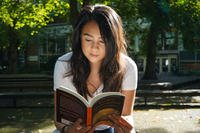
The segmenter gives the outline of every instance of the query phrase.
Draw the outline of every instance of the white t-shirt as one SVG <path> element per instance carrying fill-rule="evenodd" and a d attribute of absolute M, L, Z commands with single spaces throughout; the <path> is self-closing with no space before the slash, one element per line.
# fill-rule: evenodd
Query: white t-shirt
<path fill-rule="evenodd" d="M 71 70 L 70 66 L 70 62 L 69 61 L 72 55 L 72 52 L 68 53 L 63 55 L 64 56 L 59 57 L 55 65 L 54 74 L 54 90 L 55 90 L 61 86 L 63 86 L 70 89 L 74 91 L 76 91 L 76 89 L 73 84 L 72 80 L 72 76 L 66 76 L 66 73 L 70 71 Z M 125 73 L 122 84 L 122 90 L 135 90 L 137 87 L 138 75 L 137 71 L 137 67 L 134 61 L 129 57 L 123 54 L 121 54 L 123 59 L 125 62 Z M 94 96 L 98 94 L 99 93 L 101 93 L 103 88 L 103 83 L 96 91 L 94 94 Z"/>
<path fill-rule="evenodd" d="M 72 52 L 68 53 L 63 55 L 64 56 L 59 57 L 55 65 L 54 72 L 54 90 L 55 90 L 61 86 L 63 86 L 67 88 L 72 90 L 73 91 L 77 92 L 75 87 L 73 84 L 72 80 L 72 76 L 66 76 L 66 73 L 70 72 L 71 69 L 70 64 L 70 59 L 72 55 Z M 122 84 L 122 90 L 136 90 L 137 87 L 138 75 L 136 63 L 129 57 L 123 54 L 121 54 L 122 58 L 125 62 L 125 73 Z M 93 96 L 98 95 L 96 94 L 102 93 L 103 88 L 103 84 L 101 84 L 99 88 L 94 92 Z M 109 126 L 101 126 L 97 128 L 98 130 L 102 130 L 107 128 Z M 91 99 L 89 96 L 88 98 L 89 102 Z"/>

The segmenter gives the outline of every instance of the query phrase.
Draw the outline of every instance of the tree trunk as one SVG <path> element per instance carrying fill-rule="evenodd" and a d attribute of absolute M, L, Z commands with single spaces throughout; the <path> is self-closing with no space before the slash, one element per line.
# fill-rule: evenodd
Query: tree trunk
<path fill-rule="evenodd" d="M 19 43 L 17 35 L 12 27 L 9 27 L 8 35 L 9 39 L 9 43 L 8 56 L 8 72 L 11 73 L 16 73 L 17 71 L 17 63 L 18 51 L 17 53 L 18 43 Z"/>
<path fill-rule="evenodd" d="M 69 4 L 70 2 L 70 22 L 74 29 L 74 25 L 78 16 L 79 12 L 78 6 L 79 8 L 78 4 L 79 4 L 77 0 L 70 0 Z M 90 0 L 83 0 L 83 4 L 82 7 L 83 7 L 90 4 Z"/>
<path fill-rule="evenodd" d="M 157 41 L 156 41 L 158 30 L 155 22 L 152 22 L 146 43 L 147 47 L 146 54 L 147 59 L 145 71 L 143 78 L 144 79 L 148 80 L 152 80 L 157 79 L 156 72 L 156 68 L 155 70 L 156 66 L 155 62 L 156 58 L 156 45 Z"/>
<path fill-rule="evenodd" d="M 74 25 L 79 13 L 78 10 L 78 4 L 77 0 L 70 0 L 70 22 L 74 29 Z"/>

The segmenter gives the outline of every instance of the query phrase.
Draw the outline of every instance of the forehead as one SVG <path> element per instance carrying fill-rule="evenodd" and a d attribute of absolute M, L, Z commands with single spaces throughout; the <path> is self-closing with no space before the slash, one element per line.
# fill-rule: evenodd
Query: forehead
<path fill-rule="evenodd" d="M 94 21 L 90 21 L 86 23 L 83 27 L 82 31 L 82 35 L 86 33 L 90 35 L 95 36 L 96 35 L 101 36 L 100 31 L 98 24 Z"/>

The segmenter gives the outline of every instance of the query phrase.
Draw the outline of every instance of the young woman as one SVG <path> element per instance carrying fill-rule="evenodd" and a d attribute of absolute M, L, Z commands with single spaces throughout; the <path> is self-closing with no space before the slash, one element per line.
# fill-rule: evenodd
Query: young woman
<path fill-rule="evenodd" d="M 84 127 L 81 123 L 81 119 L 79 119 L 73 124 L 69 126 L 64 125 L 55 121 L 56 128 L 61 132 L 70 133 L 84 133 L 88 132 L 103 133 L 110 133 L 114 132 L 119 133 L 125 133 L 134 132 L 134 129 L 127 128 L 127 126 L 123 125 L 119 122 L 121 118 L 133 126 L 133 119 L 132 114 L 134 103 L 137 85 L 137 68 L 135 62 L 131 58 L 126 55 L 126 46 L 122 24 L 121 19 L 117 13 L 111 8 L 107 6 L 103 5 L 96 5 L 92 6 L 88 6 L 83 8 L 78 17 L 78 19 L 75 25 L 74 32 L 72 40 L 72 52 L 66 54 L 60 57 L 57 61 L 55 66 L 54 75 L 54 91 L 62 85 L 80 94 L 88 100 L 100 93 L 107 92 L 122 92 L 125 96 L 125 100 L 123 109 L 122 116 L 117 116 L 114 114 L 108 116 L 112 124 L 111 126 L 105 125 L 100 125 L 94 129 L 90 127 Z"/>

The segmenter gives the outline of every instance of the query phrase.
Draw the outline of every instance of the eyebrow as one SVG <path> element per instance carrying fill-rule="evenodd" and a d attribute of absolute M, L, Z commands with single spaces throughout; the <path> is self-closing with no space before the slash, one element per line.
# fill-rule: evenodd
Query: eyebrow
<path fill-rule="evenodd" d="M 93 38 L 93 36 L 87 33 L 84 33 L 83 36 L 88 36 Z M 102 37 L 99 37 L 99 39 L 102 39 Z"/>
<path fill-rule="evenodd" d="M 88 36 L 93 37 L 93 36 L 87 33 L 82 34 L 85 36 Z"/>

